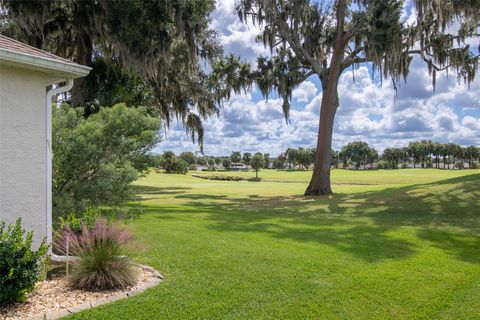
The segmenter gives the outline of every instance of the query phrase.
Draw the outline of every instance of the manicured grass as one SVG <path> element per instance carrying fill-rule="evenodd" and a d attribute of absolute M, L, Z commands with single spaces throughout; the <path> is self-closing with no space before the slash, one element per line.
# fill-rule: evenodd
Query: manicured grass
<path fill-rule="evenodd" d="M 137 192 L 142 199 L 129 205 L 143 210 L 140 218 L 131 221 L 128 226 L 145 247 L 137 259 L 160 270 L 167 278 L 160 285 L 138 296 L 74 315 L 70 319 L 480 319 L 480 170 L 449 171 L 429 169 L 357 172 L 340 170 L 332 171 L 335 195 L 315 198 L 301 196 L 311 173 L 301 172 L 261 171 L 262 182 L 234 182 L 214 181 L 185 176 L 153 173 L 137 182 Z M 254 172 L 233 174 L 254 176 Z"/>

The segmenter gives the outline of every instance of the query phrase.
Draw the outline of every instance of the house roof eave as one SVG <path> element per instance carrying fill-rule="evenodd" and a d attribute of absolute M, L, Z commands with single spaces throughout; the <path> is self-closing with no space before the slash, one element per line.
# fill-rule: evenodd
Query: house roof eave
<path fill-rule="evenodd" d="M 42 57 L 3 48 L 0 48 L 0 65 L 5 65 L 18 67 L 48 73 L 59 77 L 60 78 L 67 78 L 74 79 L 86 76 L 92 68 L 71 62 L 64 61 L 57 59 Z"/>

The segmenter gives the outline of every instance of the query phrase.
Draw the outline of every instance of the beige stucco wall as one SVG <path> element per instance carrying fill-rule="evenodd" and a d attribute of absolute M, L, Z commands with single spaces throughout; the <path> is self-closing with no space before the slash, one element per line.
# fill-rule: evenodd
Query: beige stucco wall
<path fill-rule="evenodd" d="M 46 85 L 50 80 L 46 74 L 18 68 L 0 66 L 0 219 L 13 224 L 18 217 L 23 217 L 23 225 L 25 229 L 34 231 L 34 240 L 37 245 L 46 236 L 47 228 L 47 150 L 46 141 L 47 137 L 46 120 Z"/>

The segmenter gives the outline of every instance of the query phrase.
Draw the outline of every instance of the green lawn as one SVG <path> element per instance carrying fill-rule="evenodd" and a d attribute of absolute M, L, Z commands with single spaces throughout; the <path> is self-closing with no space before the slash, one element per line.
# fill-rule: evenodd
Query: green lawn
<path fill-rule="evenodd" d="M 160 285 L 138 296 L 74 315 L 70 319 L 480 319 L 480 170 L 447 171 L 430 169 L 407 169 L 394 171 L 332 171 L 335 195 L 315 198 L 301 196 L 312 172 L 261 171 L 262 182 L 222 182 L 177 175 L 151 174 L 137 182 L 137 191 L 142 200 L 131 204 L 144 212 L 128 225 L 145 248 L 138 259 L 162 272 L 166 278 Z M 254 173 L 233 173 L 253 177 Z"/>

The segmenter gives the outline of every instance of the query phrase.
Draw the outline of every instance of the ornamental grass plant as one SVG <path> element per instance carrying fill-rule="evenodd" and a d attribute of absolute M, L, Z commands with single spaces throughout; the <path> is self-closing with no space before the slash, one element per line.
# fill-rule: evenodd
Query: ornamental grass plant
<path fill-rule="evenodd" d="M 78 233 L 67 226 L 61 231 L 57 242 L 57 246 L 62 253 L 66 254 L 68 242 L 69 255 L 79 257 L 73 260 L 72 265 L 72 272 L 69 274 L 68 279 L 70 286 L 77 289 L 94 290 L 104 290 L 124 288 L 135 284 L 137 278 L 136 269 L 128 255 L 129 250 L 133 242 L 132 236 L 129 232 L 113 222 L 107 222 L 105 219 L 101 218 L 96 220 L 92 228 L 84 223 L 82 227 L 82 232 Z"/>

